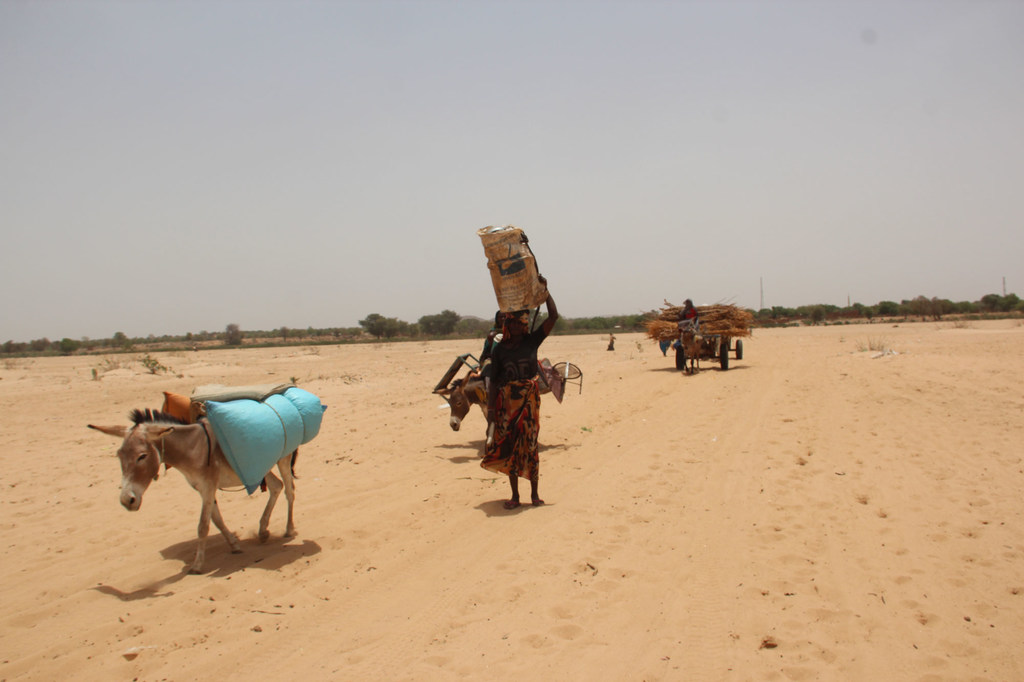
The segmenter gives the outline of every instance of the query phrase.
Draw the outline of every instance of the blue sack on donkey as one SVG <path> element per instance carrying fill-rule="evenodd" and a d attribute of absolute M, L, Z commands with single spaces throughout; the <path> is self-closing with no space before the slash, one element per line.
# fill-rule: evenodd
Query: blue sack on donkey
<path fill-rule="evenodd" d="M 317 396 L 292 385 L 281 392 L 268 395 L 259 400 L 230 396 L 224 401 L 205 399 L 205 411 L 216 438 L 228 461 L 250 494 L 256 490 L 267 473 L 279 459 L 292 452 L 299 446 L 312 440 L 319 432 L 325 407 Z"/>

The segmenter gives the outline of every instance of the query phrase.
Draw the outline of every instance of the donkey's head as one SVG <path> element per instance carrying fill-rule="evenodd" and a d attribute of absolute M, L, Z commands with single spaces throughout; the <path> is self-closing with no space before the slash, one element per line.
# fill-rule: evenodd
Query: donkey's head
<path fill-rule="evenodd" d="M 448 403 L 450 408 L 450 426 L 453 431 L 459 431 L 461 422 L 470 410 L 470 403 L 465 393 L 463 380 L 460 379 L 453 382 L 450 393 L 444 396 Z"/>
<path fill-rule="evenodd" d="M 131 415 L 134 426 L 105 426 L 87 425 L 93 429 L 124 439 L 117 453 L 120 463 L 122 475 L 120 502 L 128 511 L 135 511 L 140 508 L 143 495 L 150 483 L 158 478 L 162 457 L 163 438 L 173 431 L 174 425 L 178 420 L 158 412 L 134 410 Z"/>

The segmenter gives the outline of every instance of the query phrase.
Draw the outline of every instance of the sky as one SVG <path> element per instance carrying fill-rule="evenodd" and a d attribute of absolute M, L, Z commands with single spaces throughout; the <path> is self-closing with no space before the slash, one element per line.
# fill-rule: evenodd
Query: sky
<path fill-rule="evenodd" d="M 222 332 L 229 323 L 251 330 L 355 327 L 372 312 L 410 322 L 447 310 L 489 319 L 497 308 L 478 228 L 510 224 L 524 229 L 561 314 L 569 318 L 640 313 L 684 300 L 761 307 L 864 303 L 928 296 L 960 301 L 1024 289 L 1024 1 L 546 1 L 542 2 L 364 1 L 45 2 L 0 1 L 0 341 Z"/>

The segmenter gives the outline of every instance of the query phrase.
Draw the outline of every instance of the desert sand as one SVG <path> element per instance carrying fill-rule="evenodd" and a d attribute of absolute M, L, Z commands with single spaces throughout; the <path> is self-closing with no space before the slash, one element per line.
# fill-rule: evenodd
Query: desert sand
<path fill-rule="evenodd" d="M 156 680 L 271 679 L 404 680 L 520 679 L 621 680 L 1024 680 L 1024 328 L 1019 321 L 858 325 L 757 330 L 727 372 L 708 360 L 699 374 L 685 376 L 642 334 L 617 334 L 616 351 L 606 351 L 607 335 L 551 337 L 541 355 L 580 366 L 583 386 L 569 386 L 563 403 L 543 396 L 540 492 L 548 504 L 505 511 L 508 481 L 479 468 L 485 419 L 475 410 L 456 433 L 432 388 L 457 354 L 480 351 L 477 340 L 207 351 L 155 354 L 173 373 L 152 375 L 130 356 L 100 357 L 10 359 L 0 362 L 0 435 L 3 445 L 0 680 Z M 291 379 L 329 405 L 319 437 L 302 447 L 297 467 L 296 538 L 285 541 L 283 497 L 264 545 L 255 536 L 265 496 L 223 491 L 218 497 L 227 525 L 242 537 L 243 554 L 233 554 L 212 528 L 203 575 L 185 573 L 194 552 L 200 498 L 173 469 L 152 484 L 138 513 L 119 506 L 118 440 L 86 428 L 86 424 L 125 424 L 132 407 L 160 407 L 162 390 L 189 394 L 196 386 L 260 384 Z"/>

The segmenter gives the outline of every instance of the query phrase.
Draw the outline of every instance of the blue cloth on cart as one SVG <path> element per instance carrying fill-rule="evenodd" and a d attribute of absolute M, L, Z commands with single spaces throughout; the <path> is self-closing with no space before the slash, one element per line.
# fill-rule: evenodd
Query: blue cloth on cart
<path fill-rule="evenodd" d="M 209 401 L 205 403 L 206 413 L 216 438 L 228 461 L 250 494 L 257 489 L 265 476 L 279 459 L 292 452 L 299 446 L 312 440 L 319 432 L 325 407 L 317 396 L 293 386 L 282 393 L 271 395 L 261 401 L 243 399 L 226 402 Z"/>

